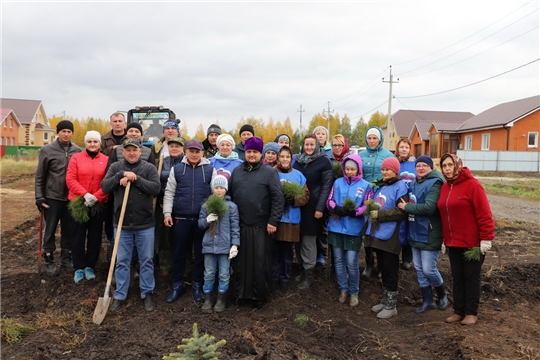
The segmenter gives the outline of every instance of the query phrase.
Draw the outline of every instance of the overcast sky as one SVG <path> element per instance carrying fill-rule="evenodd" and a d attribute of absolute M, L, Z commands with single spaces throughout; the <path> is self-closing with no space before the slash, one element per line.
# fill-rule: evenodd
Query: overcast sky
<path fill-rule="evenodd" d="M 362 116 L 367 120 L 373 111 L 388 112 L 389 84 L 381 79 L 389 80 L 390 64 L 394 75 L 392 112 L 400 109 L 481 112 L 497 104 L 539 94 L 539 49 L 539 2 L 504 1 L 354 2 L 283 2 L 279 3 L 237 2 L 188 3 L 181 2 L 3 2 L 1 11 L 2 41 L 2 97 L 41 100 L 49 117 L 65 111 L 68 116 L 108 118 L 115 110 L 127 110 L 137 105 L 162 105 L 172 108 L 193 135 L 199 122 L 206 129 L 215 120 L 230 131 L 241 118 L 253 117 L 281 121 L 289 117 L 295 129 L 300 125 L 300 103 L 304 111 L 302 117 L 304 128 L 313 116 L 329 106 L 333 114 L 348 115 L 354 124 Z M 531 64 L 479 84 L 466 86 L 522 66 Z"/>

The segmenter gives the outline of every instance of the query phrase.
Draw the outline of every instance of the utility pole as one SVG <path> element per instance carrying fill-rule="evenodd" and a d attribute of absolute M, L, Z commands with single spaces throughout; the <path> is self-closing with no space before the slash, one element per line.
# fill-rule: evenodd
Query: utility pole
<path fill-rule="evenodd" d="M 396 83 L 400 82 L 398 77 L 397 81 L 393 81 L 392 68 L 392 66 L 390 66 L 390 72 L 389 79 L 387 82 L 383 77 L 382 81 L 385 82 L 389 83 L 389 94 L 388 109 L 388 113 L 387 118 L 385 124 L 387 131 L 383 145 L 384 148 L 389 149 L 391 144 L 389 143 L 390 139 L 390 130 L 389 128 L 391 115 L 392 93 L 392 83 Z"/>
<path fill-rule="evenodd" d="M 297 110 L 297 112 L 300 112 L 300 134 L 303 139 L 303 133 L 302 118 L 302 114 L 305 110 L 306 109 L 302 109 L 302 104 L 300 104 L 300 110 Z"/>
<path fill-rule="evenodd" d="M 327 114 L 328 112 L 327 126 L 328 132 L 330 135 L 330 113 L 334 112 L 334 110 L 330 110 L 330 103 L 328 100 L 328 107 Z M 324 108 L 323 111 L 323 115 L 325 111 L 325 109 Z M 331 139 L 327 139 L 328 143 L 330 140 Z"/>

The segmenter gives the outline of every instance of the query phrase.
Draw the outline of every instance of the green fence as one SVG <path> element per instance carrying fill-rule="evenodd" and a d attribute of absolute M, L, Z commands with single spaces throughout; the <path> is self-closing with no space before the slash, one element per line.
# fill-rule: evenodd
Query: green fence
<path fill-rule="evenodd" d="M 10 156 L 14 157 L 21 156 L 26 156 L 37 155 L 37 154 L 41 148 L 41 146 L 10 146 L 2 145 L 0 151 L 0 155 L 1 157 Z"/>

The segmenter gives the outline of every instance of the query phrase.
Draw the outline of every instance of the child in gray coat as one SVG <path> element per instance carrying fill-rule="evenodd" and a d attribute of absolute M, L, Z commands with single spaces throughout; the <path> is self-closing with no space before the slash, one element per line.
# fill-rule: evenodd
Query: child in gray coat
<path fill-rule="evenodd" d="M 204 256 L 204 277 L 203 292 L 205 301 L 202 307 L 202 311 L 207 313 L 212 311 L 212 294 L 217 270 L 219 279 L 217 301 L 213 309 L 216 312 L 221 312 L 225 310 L 226 300 L 226 293 L 228 289 L 230 280 L 230 275 L 229 271 L 231 259 L 237 256 L 240 243 L 240 238 L 239 215 L 237 205 L 231 201 L 230 197 L 226 195 L 228 188 L 228 179 L 222 175 L 216 175 L 211 183 L 211 186 L 213 194 L 223 198 L 226 204 L 227 210 L 221 217 L 214 213 L 208 214 L 207 203 L 204 203 L 201 208 L 198 222 L 199 228 L 206 229 L 202 243 L 202 252 Z M 209 230 L 212 222 L 216 222 L 214 231 Z"/>

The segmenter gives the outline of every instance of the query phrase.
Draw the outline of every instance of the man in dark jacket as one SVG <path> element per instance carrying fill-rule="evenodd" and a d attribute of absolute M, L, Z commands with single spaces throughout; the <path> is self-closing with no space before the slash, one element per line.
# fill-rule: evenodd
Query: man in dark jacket
<path fill-rule="evenodd" d="M 119 145 L 120 145 L 125 138 L 126 130 L 126 123 L 125 118 L 123 114 L 119 112 L 114 112 L 110 117 L 110 121 L 111 129 L 112 130 L 101 136 L 101 152 L 110 157 L 114 149 Z"/>
<path fill-rule="evenodd" d="M 163 156 L 163 159 L 169 156 L 168 147 L 168 142 L 171 138 L 180 136 L 179 125 L 179 120 L 168 119 L 163 125 L 163 137 L 158 141 L 152 145 L 151 149 L 155 159 L 156 166 L 160 167 L 159 166 L 160 157 Z"/>
<path fill-rule="evenodd" d="M 71 244 L 70 237 L 73 224 L 67 208 L 68 202 L 68 189 L 66 183 L 66 174 L 69 161 L 72 155 L 81 151 L 79 147 L 70 142 L 74 128 L 72 123 L 67 120 L 63 120 L 58 123 L 57 128 L 58 139 L 52 143 L 42 147 L 39 153 L 39 159 L 35 179 L 35 196 L 37 209 L 43 213 L 45 228 L 43 238 L 38 241 L 43 241 L 43 255 L 46 262 L 46 275 L 55 276 L 58 272 L 53 258 L 53 254 L 56 248 L 55 243 L 55 232 L 59 221 L 61 221 L 61 237 L 60 241 L 61 251 L 61 270 L 73 271 L 71 256 Z"/>
<path fill-rule="evenodd" d="M 114 221 L 115 233 L 121 230 L 121 235 L 119 240 L 115 273 L 117 287 L 114 293 L 114 300 L 109 311 L 115 311 L 122 306 L 126 299 L 129 286 L 130 272 L 130 266 L 134 244 L 138 252 L 140 267 L 140 295 L 144 302 L 145 310 L 150 311 L 154 310 L 155 306 L 152 296 L 155 285 L 153 260 L 154 254 L 154 232 L 153 197 L 158 195 L 161 187 L 156 168 L 153 164 L 141 160 L 141 143 L 136 139 L 127 139 L 123 145 L 123 152 L 124 160 L 116 162 L 110 166 L 104 179 L 101 184 L 102 189 L 105 193 L 114 194 Z M 131 187 L 127 201 L 125 215 L 121 229 L 117 229 L 127 183 L 131 181 Z"/>
<path fill-rule="evenodd" d="M 211 124 L 207 131 L 207 137 L 202 143 L 204 147 L 204 157 L 208 159 L 214 156 L 218 151 L 217 143 L 217 139 L 222 133 L 221 128 L 215 124 Z"/>
<path fill-rule="evenodd" d="M 273 240 L 271 236 L 276 230 L 281 218 L 285 202 L 278 174 L 274 169 L 262 163 L 263 142 L 260 138 L 252 137 L 247 139 L 244 145 L 246 159 L 244 163 L 235 168 L 232 173 L 229 188 L 232 200 L 237 204 L 239 211 L 242 248 L 236 261 L 234 274 L 237 294 L 240 302 L 251 299 L 254 307 L 260 309 L 270 294 L 270 290 Z"/>

